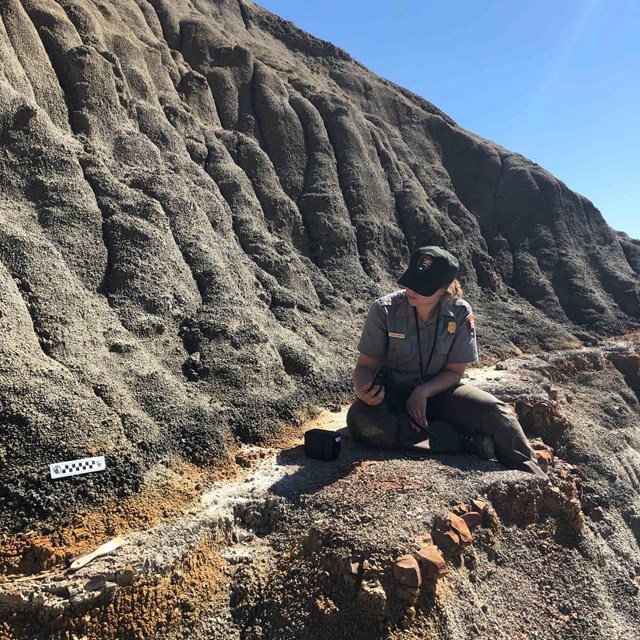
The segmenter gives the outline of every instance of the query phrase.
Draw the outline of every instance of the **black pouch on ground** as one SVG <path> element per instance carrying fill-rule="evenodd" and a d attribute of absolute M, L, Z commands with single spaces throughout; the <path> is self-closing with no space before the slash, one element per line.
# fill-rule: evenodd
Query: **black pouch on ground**
<path fill-rule="evenodd" d="M 305 433 L 305 453 L 306 457 L 327 461 L 335 460 L 339 455 L 341 448 L 341 436 L 332 431 L 320 429 L 311 429 Z"/>

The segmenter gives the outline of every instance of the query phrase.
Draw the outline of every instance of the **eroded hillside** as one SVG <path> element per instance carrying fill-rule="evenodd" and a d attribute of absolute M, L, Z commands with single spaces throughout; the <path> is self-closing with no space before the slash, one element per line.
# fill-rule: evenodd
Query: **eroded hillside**
<path fill-rule="evenodd" d="M 499 356 L 593 343 L 603 334 L 623 334 L 638 326 L 640 244 L 611 230 L 591 203 L 524 158 L 465 131 L 429 103 L 376 76 L 341 51 L 244 0 L 3 0 L 0 4 L 0 457 L 0 525 L 14 531 L 51 519 L 68 520 L 83 507 L 122 498 L 150 485 L 164 468 L 219 459 L 234 438 L 258 442 L 314 406 L 334 404 L 349 398 L 348 377 L 363 316 L 374 296 L 391 289 L 412 247 L 443 243 L 460 257 L 466 296 L 477 310 L 484 353 Z M 105 454 L 107 471 L 54 484 L 47 475 L 50 462 Z"/>

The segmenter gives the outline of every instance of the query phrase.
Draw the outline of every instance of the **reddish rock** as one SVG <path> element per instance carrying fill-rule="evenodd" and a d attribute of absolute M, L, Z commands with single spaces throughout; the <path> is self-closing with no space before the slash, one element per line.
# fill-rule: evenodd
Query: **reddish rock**
<path fill-rule="evenodd" d="M 449 516 L 451 524 L 451 528 L 459 535 L 461 542 L 465 543 L 469 542 L 474 538 L 467 524 L 464 519 L 460 517 L 455 514 L 450 512 Z"/>
<path fill-rule="evenodd" d="M 454 512 L 459 515 L 462 515 L 469 512 L 471 510 L 469 506 L 465 504 L 459 504 L 454 508 Z"/>
<path fill-rule="evenodd" d="M 435 545 L 422 547 L 415 555 L 421 567 L 423 579 L 442 577 L 448 573 L 445 561 L 438 549 Z"/>
<path fill-rule="evenodd" d="M 393 573 L 394 579 L 402 585 L 414 589 L 419 588 L 422 583 L 421 571 L 417 560 L 411 555 L 403 555 L 396 559 L 393 566 Z"/>
<path fill-rule="evenodd" d="M 483 522 L 483 518 L 481 514 L 475 511 L 471 511 L 466 513 L 461 516 L 464 521 L 470 529 L 480 526 Z"/>
<path fill-rule="evenodd" d="M 434 530 L 433 537 L 434 541 L 438 547 L 448 550 L 454 550 L 458 548 L 460 544 L 460 537 L 453 529 L 449 528 L 445 529 L 438 529 Z"/>
<path fill-rule="evenodd" d="M 536 456 L 538 463 L 543 470 L 546 471 L 553 461 L 553 456 L 551 452 L 542 448 L 541 450 L 535 450 L 534 452 Z"/>
<path fill-rule="evenodd" d="M 486 502 L 481 500 L 476 499 L 472 499 L 474 500 L 471 500 L 471 505 L 473 506 L 474 510 L 483 515 L 486 510 L 488 506 Z"/>

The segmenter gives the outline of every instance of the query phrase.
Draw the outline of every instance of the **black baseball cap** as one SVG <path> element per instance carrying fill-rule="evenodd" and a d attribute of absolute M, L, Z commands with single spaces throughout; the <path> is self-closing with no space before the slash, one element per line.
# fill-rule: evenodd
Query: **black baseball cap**
<path fill-rule="evenodd" d="M 423 296 L 432 296 L 441 286 L 450 284 L 457 276 L 459 268 L 459 263 L 457 258 L 441 247 L 433 246 L 425 246 L 417 249 L 412 255 L 407 269 L 402 275 L 397 282 Z"/>

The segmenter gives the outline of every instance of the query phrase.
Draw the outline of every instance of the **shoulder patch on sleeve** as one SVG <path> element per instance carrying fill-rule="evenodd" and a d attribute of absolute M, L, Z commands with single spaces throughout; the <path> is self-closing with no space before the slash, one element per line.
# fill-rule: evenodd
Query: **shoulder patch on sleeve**
<path fill-rule="evenodd" d="M 475 317 L 472 315 L 468 317 L 467 322 L 467 323 L 469 330 L 475 330 L 476 326 L 476 322 Z"/>

